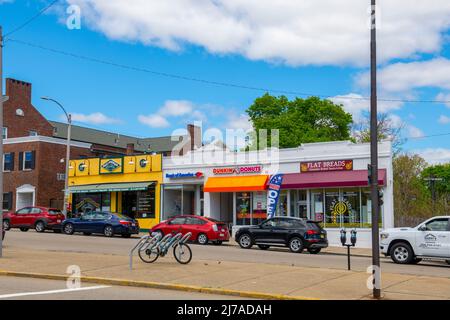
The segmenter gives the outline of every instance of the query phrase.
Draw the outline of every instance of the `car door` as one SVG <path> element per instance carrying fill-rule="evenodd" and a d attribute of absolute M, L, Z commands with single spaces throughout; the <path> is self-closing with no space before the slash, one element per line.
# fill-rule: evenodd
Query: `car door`
<path fill-rule="evenodd" d="M 29 206 L 24 208 L 20 209 L 17 211 L 12 215 L 11 216 L 11 227 L 19 227 L 28 225 L 28 214 L 30 210 Z"/>
<path fill-rule="evenodd" d="M 183 235 L 189 232 L 193 233 L 192 234 L 191 239 L 197 239 L 198 235 L 200 232 L 201 224 L 202 220 L 199 219 L 194 217 L 187 217 L 185 222 L 183 226 L 182 227 L 182 231 Z"/>
<path fill-rule="evenodd" d="M 103 233 L 104 229 L 104 228 L 108 222 L 111 223 L 111 215 L 101 212 L 94 212 L 92 219 L 88 222 L 87 226 L 91 231 L 89 232 L 96 233 Z"/>
<path fill-rule="evenodd" d="M 29 227 L 33 227 L 37 219 L 41 216 L 42 212 L 42 211 L 40 208 L 32 207 L 29 209 L 29 213 L 27 215 L 27 223 Z"/>
<path fill-rule="evenodd" d="M 439 257 L 450 257 L 450 243 L 449 218 L 436 218 L 426 222 L 418 228 L 418 230 L 416 233 L 416 255 Z"/>
<path fill-rule="evenodd" d="M 74 224 L 75 228 L 75 231 L 80 232 L 88 232 L 92 233 L 92 224 L 94 217 L 95 212 L 90 212 L 82 215 L 78 221 Z"/>
<path fill-rule="evenodd" d="M 276 242 L 274 236 L 274 228 L 276 224 L 278 219 L 277 218 L 273 218 L 265 221 L 256 227 L 251 229 L 253 238 L 256 243 L 272 243 Z"/>
<path fill-rule="evenodd" d="M 286 219 L 280 218 L 275 221 L 275 224 L 272 230 L 272 234 L 273 242 L 276 243 L 286 243 L 288 237 L 289 231 L 293 229 L 294 227 L 291 223 L 289 219 Z"/>

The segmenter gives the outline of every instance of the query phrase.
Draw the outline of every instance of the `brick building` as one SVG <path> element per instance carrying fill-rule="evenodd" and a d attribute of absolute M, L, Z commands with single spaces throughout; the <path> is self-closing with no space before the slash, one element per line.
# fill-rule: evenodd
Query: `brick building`
<path fill-rule="evenodd" d="M 32 104 L 31 97 L 32 84 L 14 79 L 6 79 L 6 94 L 9 98 L 4 104 L 4 126 L 3 130 L 4 158 L 3 210 L 16 210 L 22 207 L 32 205 L 48 206 L 62 208 L 64 195 L 66 138 L 67 134 L 67 124 L 47 120 Z M 139 138 L 72 125 L 71 159 L 145 153 L 160 153 L 164 155 L 169 155 L 174 146 L 181 141 L 187 141 L 187 148 L 193 148 L 197 143 L 192 143 L 189 135 L 177 137 Z M 189 124 L 188 133 L 199 132 Z"/>

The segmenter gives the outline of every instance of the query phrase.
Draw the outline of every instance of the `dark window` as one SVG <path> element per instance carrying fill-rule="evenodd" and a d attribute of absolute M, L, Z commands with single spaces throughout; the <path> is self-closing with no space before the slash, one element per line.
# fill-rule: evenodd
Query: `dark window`
<path fill-rule="evenodd" d="M 442 219 L 436 219 L 429 222 L 426 225 L 427 230 L 432 231 L 446 231 L 450 230 L 448 228 L 449 224 L 448 219 L 444 218 Z"/>
<path fill-rule="evenodd" d="M 27 214 L 29 213 L 31 208 L 22 208 L 24 209 L 20 209 L 15 213 L 19 215 L 23 214 Z"/>
<path fill-rule="evenodd" d="M 31 214 L 38 214 L 42 213 L 41 209 L 37 208 L 31 208 L 29 212 Z"/>
<path fill-rule="evenodd" d="M 20 152 L 19 155 L 19 170 L 33 170 L 35 167 L 35 159 L 36 155 L 35 151 L 27 151 L 25 152 Z"/>
<path fill-rule="evenodd" d="M 177 217 L 170 221 L 170 224 L 173 225 L 181 225 L 185 223 L 186 219 L 183 217 Z"/>
<path fill-rule="evenodd" d="M 4 156 L 4 171 L 13 171 L 14 169 L 14 153 L 5 153 Z"/>
<path fill-rule="evenodd" d="M 50 215 L 55 215 L 63 213 L 58 209 L 52 209 L 48 210 L 48 211 Z"/>
<path fill-rule="evenodd" d="M 3 210 L 11 210 L 12 208 L 12 196 L 13 196 L 12 192 L 8 192 L 10 193 L 4 193 L 3 196 Z"/>
<path fill-rule="evenodd" d="M 188 217 L 186 220 L 186 224 L 191 225 L 204 225 L 206 222 L 200 219 L 193 217 Z"/>

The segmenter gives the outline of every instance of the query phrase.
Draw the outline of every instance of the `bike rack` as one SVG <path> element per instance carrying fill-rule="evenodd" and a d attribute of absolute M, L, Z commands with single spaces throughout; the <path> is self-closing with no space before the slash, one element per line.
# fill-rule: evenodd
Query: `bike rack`
<path fill-rule="evenodd" d="M 155 236 L 147 235 L 141 237 L 134 247 L 130 250 L 129 255 L 129 267 L 132 271 L 132 266 L 133 260 L 132 262 L 133 254 L 136 249 L 141 250 L 153 249 L 155 246 L 161 248 L 161 252 L 169 251 L 167 250 L 171 247 L 175 247 L 178 244 L 183 244 L 187 242 L 193 233 L 189 232 L 184 235 L 182 233 L 178 233 L 174 235 L 168 234 L 161 238 L 161 234 L 156 234 Z"/>

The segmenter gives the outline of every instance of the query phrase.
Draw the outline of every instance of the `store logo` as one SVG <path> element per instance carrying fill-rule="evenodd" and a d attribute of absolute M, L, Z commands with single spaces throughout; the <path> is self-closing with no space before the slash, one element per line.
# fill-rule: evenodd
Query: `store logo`
<path fill-rule="evenodd" d="M 213 175 L 237 174 L 255 173 L 259 173 L 263 170 L 261 166 L 243 166 L 241 167 L 235 167 L 221 168 L 217 168 L 213 169 Z"/>
<path fill-rule="evenodd" d="M 332 171 L 349 171 L 353 170 L 353 160 L 331 160 L 329 161 L 317 161 L 305 162 L 301 162 L 300 167 L 300 172 L 309 172 Z"/>
<path fill-rule="evenodd" d="M 332 217 L 332 221 L 333 223 L 337 223 L 337 217 L 345 215 L 346 213 L 351 211 L 352 210 L 351 203 L 347 201 L 343 200 L 345 201 L 333 201 L 333 202 L 330 208 L 331 210 Z"/>
<path fill-rule="evenodd" d="M 85 170 L 86 166 L 84 163 L 80 163 L 78 166 L 78 170 L 81 172 L 83 172 Z"/>
<path fill-rule="evenodd" d="M 431 234 L 427 234 L 424 239 L 425 239 L 426 242 L 433 242 L 437 241 L 437 237 L 435 235 Z"/>
<path fill-rule="evenodd" d="M 202 172 L 198 172 L 194 173 L 188 172 L 190 173 L 166 173 L 166 178 L 173 179 L 192 178 L 203 178 L 204 176 Z"/>
<path fill-rule="evenodd" d="M 120 167 L 120 164 L 111 159 L 112 160 L 109 160 L 102 165 L 102 168 L 108 171 L 108 172 L 112 172 L 116 170 L 116 169 Z"/>
<path fill-rule="evenodd" d="M 141 159 L 139 162 L 139 164 L 141 168 L 145 168 L 148 162 L 146 159 Z"/>

